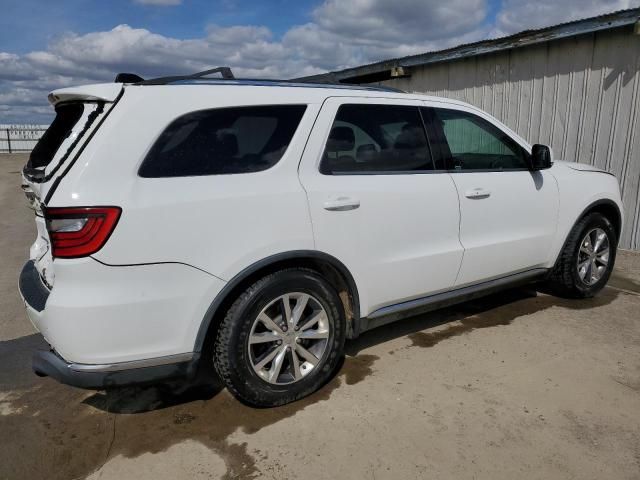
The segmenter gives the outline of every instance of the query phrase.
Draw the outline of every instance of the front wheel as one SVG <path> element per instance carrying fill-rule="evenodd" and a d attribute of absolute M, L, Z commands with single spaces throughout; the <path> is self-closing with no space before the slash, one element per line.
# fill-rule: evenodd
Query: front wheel
<path fill-rule="evenodd" d="M 252 406 L 266 407 L 281 405 L 300 399 L 321 387 L 329 378 L 337 366 L 343 352 L 345 336 L 345 324 L 342 304 L 335 289 L 321 276 L 314 271 L 305 269 L 287 269 L 265 276 L 245 290 L 230 307 L 218 330 L 214 347 L 214 366 L 227 387 L 238 399 Z"/>
<path fill-rule="evenodd" d="M 611 274 L 615 260 L 617 245 L 617 237 L 615 229 L 609 220 L 602 214 L 594 212 L 587 215 L 576 224 L 570 234 L 553 270 L 550 280 L 551 290 L 559 295 L 574 298 L 583 298 L 592 297 L 605 286 Z"/>

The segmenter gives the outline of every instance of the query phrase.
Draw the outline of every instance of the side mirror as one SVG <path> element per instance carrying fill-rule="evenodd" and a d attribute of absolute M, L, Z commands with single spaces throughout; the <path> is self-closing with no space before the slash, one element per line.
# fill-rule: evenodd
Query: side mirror
<path fill-rule="evenodd" d="M 532 146 L 531 163 L 530 167 L 532 171 L 536 171 L 545 169 L 550 168 L 552 164 L 550 147 L 540 144 L 536 144 Z"/>

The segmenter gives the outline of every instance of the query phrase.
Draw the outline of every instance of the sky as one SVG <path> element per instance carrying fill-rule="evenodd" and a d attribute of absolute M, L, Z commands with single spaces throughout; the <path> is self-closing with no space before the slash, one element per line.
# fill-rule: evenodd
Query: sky
<path fill-rule="evenodd" d="M 220 0 L 0 0 L 0 123 L 50 123 L 55 113 L 47 102 L 48 91 L 66 86 L 113 81 L 117 72 L 133 72 L 145 77 L 192 73 L 217 66 L 230 66 L 237 77 L 290 78 L 345 68 L 387 59 L 436 50 L 483 39 L 500 37 L 525 30 L 640 6 L 639 0 Z"/>

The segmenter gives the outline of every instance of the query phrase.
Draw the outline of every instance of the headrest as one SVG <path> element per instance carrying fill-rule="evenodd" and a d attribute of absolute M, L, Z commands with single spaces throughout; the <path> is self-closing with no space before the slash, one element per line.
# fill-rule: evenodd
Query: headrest
<path fill-rule="evenodd" d="M 355 145 L 355 136 L 353 131 L 350 127 L 340 126 L 332 129 L 327 142 L 327 151 L 335 152 L 344 151 L 349 151 L 353 149 Z"/>
<path fill-rule="evenodd" d="M 372 144 L 364 144 L 357 147 L 356 153 L 356 158 L 361 161 L 367 161 L 373 159 L 377 152 L 375 146 Z"/>
<path fill-rule="evenodd" d="M 218 134 L 217 144 L 217 148 L 220 154 L 228 157 L 232 157 L 238 154 L 238 143 L 236 134 L 226 132 Z"/>
<path fill-rule="evenodd" d="M 394 147 L 399 149 L 420 148 L 426 145 L 426 142 L 423 130 L 419 127 L 408 125 L 404 125 L 401 132 L 396 139 L 394 143 Z"/>

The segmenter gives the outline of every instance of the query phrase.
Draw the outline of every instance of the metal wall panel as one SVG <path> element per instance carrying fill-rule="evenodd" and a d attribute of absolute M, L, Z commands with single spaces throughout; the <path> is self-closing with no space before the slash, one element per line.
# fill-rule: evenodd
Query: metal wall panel
<path fill-rule="evenodd" d="M 414 67 L 410 77 L 395 79 L 382 83 L 399 89 L 464 100 L 492 114 L 531 142 L 551 145 L 555 158 L 591 164 L 615 173 L 620 182 L 625 210 L 625 221 L 620 247 L 640 250 L 640 93 L 640 35 L 633 35 L 633 27 L 622 27 L 497 53 Z"/>

